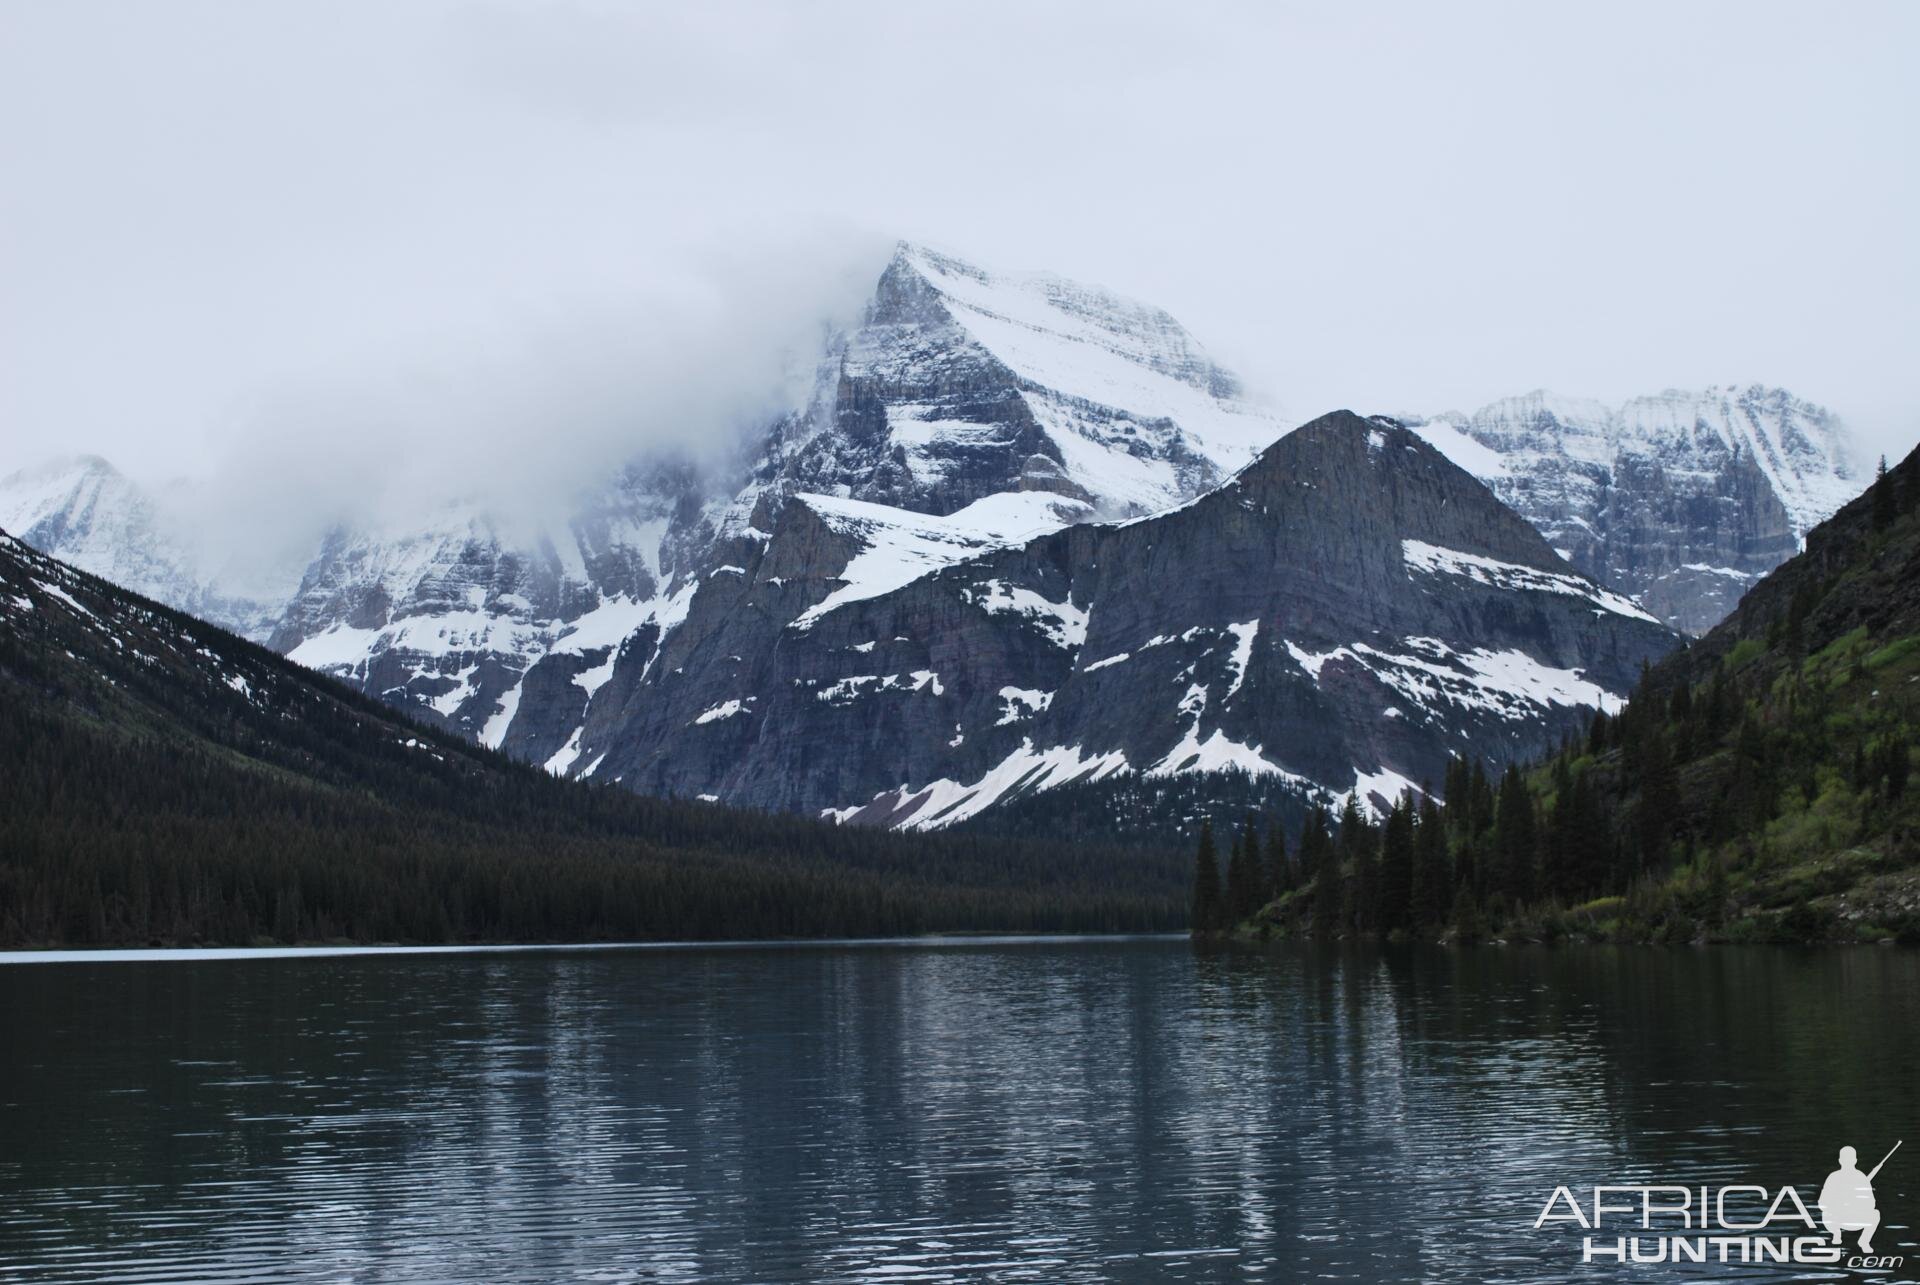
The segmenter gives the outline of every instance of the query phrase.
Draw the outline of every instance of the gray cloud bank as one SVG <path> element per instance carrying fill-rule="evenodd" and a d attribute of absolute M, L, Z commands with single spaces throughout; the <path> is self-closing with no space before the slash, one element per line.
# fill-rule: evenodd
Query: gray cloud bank
<path fill-rule="evenodd" d="M 141 478 L 204 477 L 228 512 L 294 517 L 466 492 L 554 495 L 652 445 L 714 442 L 779 404 L 824 321 L 856 307 L 893 236 L 918 237 L 1005 267 L 1046 267 L 1161 304 L 1289 410 L 1463 408 L 1536 386 L 1604 398 L 1715 382 L 1776 381 L 1847 415 L 1872 451 L 1904 451 L 1920 434 L 1920 248 L 1910 226 L 1920 187 L 1920 6 L 1647 6 L 1043 5 L 464 3 L 0 3 L 0 471 L 59 450 L 97 450 Z"/>

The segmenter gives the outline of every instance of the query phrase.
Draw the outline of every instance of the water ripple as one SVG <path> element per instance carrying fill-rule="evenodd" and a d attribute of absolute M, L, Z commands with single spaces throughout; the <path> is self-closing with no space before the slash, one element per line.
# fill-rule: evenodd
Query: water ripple
<path fill-rule="evenodd" d="M 1180 941 L 891 949 L 302 957 L 244 964 L 62 964 L 0 971 L 0 1278 L 33 1281 L 668 1281 L 1561 1280 L 1576 1272 L 1577 1244 L 1530 1228 L 1551 1188 L 1637 1180 L 1818 1186 L 1837 1140 L 1894 1137 L 1916 1123 L 1906 1087 L 1920 1080 L 1920 960 L 1898 952 L 1387 951 L 1302 947 L 1263 953 L 1197 953 Z M 1911 1246 L 1917 1167 L 1882 1179 L 1883 1247 Z"/>

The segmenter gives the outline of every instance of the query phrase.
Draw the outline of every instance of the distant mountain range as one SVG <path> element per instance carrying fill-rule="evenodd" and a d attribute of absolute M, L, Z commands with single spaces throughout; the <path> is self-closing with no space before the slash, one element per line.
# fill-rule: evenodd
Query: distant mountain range
<path fill-rule="evenodd" d="M 1832 414 L 1780 390 L 1755 386 L 1641 396 L 1617 407 L 1538 392 L 1494 403 L 1470 415 L 1449 414 L 1408 423 L 1489 485 L 1585 574 L 1635 599 L 1686 633 L 1704 633 L 1728 613 L 1748 587 L 1799 549 L 1807 533 L 1865 486 L 1844 427 Z"/>
<path fill-rule="evenodd" d="M 1636 667 L 1674 644 L 1649 614 L 1686 630 L 1702 630 L 1858 486 L 1837 420 L 1777 390 L 1670 393 L 1611 409 L 1534 395 L 1466 414 L 1381 422 L 1330 415 L 1306 431 L 1256 405 L 1167 313 L 1052 276 L 999 274 L 908 244 L 884 268 L 861 322 L 829 339 L 809 396 L 717 468 L 639 460 L 548 523 L 511 522 L 475 506 L 451 505 L 390 526 L 336 528 L 276 599 L 232 590 L 125 479 L 91 458 L 0 481 L 0 525 L 36 547 L 240 631 L 438 726 L 568 776 L 890 824 L 946 824 L 1039 788 L 1098 776 L 1238 767 L 1295 781 L 1301 792 L 1385 795 L 1436 770 L 1449 745 L 1523 755 L 1626 691 Z"/>

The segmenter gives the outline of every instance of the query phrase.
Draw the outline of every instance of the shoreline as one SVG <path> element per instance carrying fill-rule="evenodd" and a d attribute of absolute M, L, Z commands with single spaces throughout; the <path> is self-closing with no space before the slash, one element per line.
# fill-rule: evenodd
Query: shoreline
<path fill-rule="evenodd" d="M 227 962 L 340 958 L 362 956 L 422 956 L 476 954 L 663 951 L 676 952 L 838 948 L 912 948 L 1064 944 L 1187 940 L 1186 931 L 1158 933 L 1028 933 L 957 933 L 896 937 L 727 939 L 552 943 L 492 943 L 409 945 L 382 943 L 297 946 L 48 948 L 0 951 L 0 966 L 78 963 Z"/>

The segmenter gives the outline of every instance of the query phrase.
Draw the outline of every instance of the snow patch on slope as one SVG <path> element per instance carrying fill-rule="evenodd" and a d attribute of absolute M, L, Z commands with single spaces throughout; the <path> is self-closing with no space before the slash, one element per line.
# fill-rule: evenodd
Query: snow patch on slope
<path fill-rule="evenodd" d="M 1511 471 L 1500 453 L 1467 435 L 1443 418 L 1409 425 L 1410 429 L 1452 462 L 1479 479 L 1508 477 Z"/>
<path fill-rule="evenodd" d="M 1411 538 L 1402 541 L 1402 557 L 1409 568 L 1430 574 L 1455 576 L 1498 589 L 1560 593 L 1588 599 L 1607 611 L 1654 623 L 1660 623 L 1630 599 L 1602 588 L 1574 574 L 1551 572 L 1448 549 Z"/>
<path fill-rule="evenodd" d="M 1078 781 L 1094 782 L 1129 770 L 1124 754 L 1118 751 L 1088 756 L 1077 745 L 1036 751 L 1029 740 L 976 781 L 968 784 L 945 778 L 916 789 L 905 785 L 890 794 L 876 795 L 875 804 L 887 800 L 894 809 L 912 808 L 911 814 L 897 823 L 903 828 L 926 830 L 945 827 L 981 813 L 1004 799 Z M 853 813 L 843 809 L 828 812 L 843 819 Z"/>
<path fill-rule="evenodd" d="M 1089 614 L 1071 602 L 1055 603 L 1024 587 L 1007 585 L 998 581 L 988 581 L 969 590 L 969 599 L 990 614 L 1012 614 L 1027 618 L 1057 646 L 1069 650 L 1077 650 L 1086 640 Z"/>
<path fill-rule="evenodd" d="M 1423 710 L 1431 712 L 1446 704 L 1488 711 L 1511 720 L 1534 718 L 1541 707 L 1586 707 L 1616 714 L 1624 705 L 1624 698 L 1585 678 L 1582 670 L 1551 667 L 1516 649 L 1496 650 L 1481 648 L 1458 652 L 1434 638 L 1413 637 L 1401 640 L 1402 651 L 1391 651 L 1361 641 L 1320 654 L 1308 653 L 1289 642 L 1286 648 L 1303 670 L 1319 683 L 1325 664 L 1341 659 L 1352 661 Z"/>
<path fill-rule="evenodd" d="M 1012 492 L 990 495 L 947 516 L 923 514 L 863 501 L 809 494 L 793 497 L 813 510 L 832 530 L 857 537 L 864 546 L 840 573 L 841 587 L 796 618 L 790 627 L 804 631 L 824 615 L 842 606 L 887 594 L 940 569 L 999 548 L 1016 546 L 1082 519 L 1091 511 L 1084 502 L 1047 492 Z"/>

